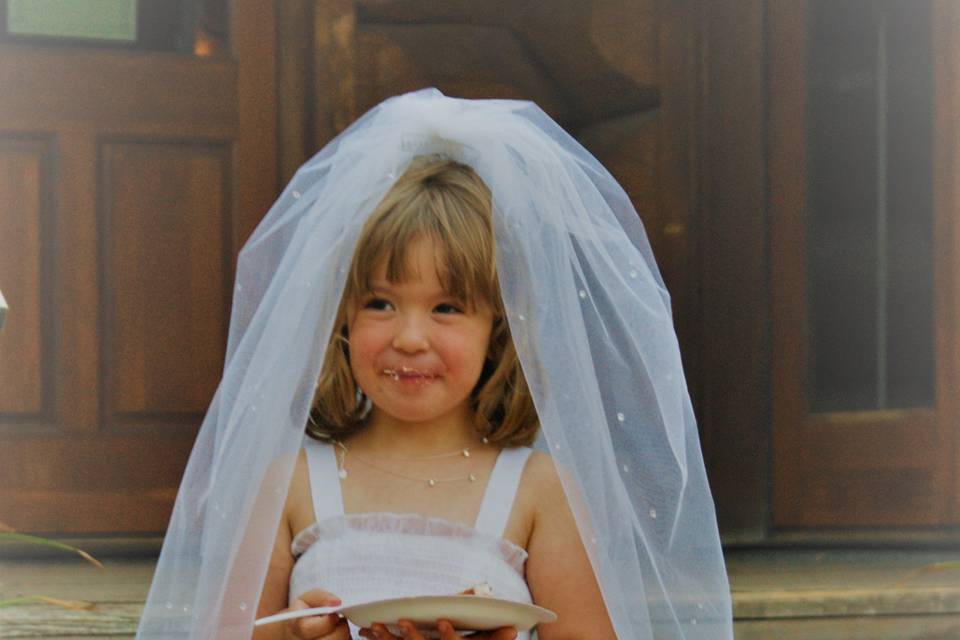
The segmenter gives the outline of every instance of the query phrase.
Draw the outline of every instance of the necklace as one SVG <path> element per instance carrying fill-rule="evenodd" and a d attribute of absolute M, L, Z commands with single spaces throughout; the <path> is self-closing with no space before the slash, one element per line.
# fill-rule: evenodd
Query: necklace
<path fill-rule="evenodd" d="M 434 487 L 440 484 L 468 481 L 472 483 L 477 481 L 477 475 L 472 473 L 462 476 L 443 478 L 431 476 L 426 477 L 403 473 L 383 466 L 353 453 L 353 458 L 370 467 L 384 473 L 405 479 L 424 483 L 429 487 Z M 430 456 L 397 459 L 398 462 L 420 462 L 454 457 L 471 458 L 471 448 L 463 448 L 456 451 Z M 333 442 L 337 448 L 337 455 L 338 477 L 344 481 L 348 476 L 348 472 L 345 466 L 346 457 L 349 450 L 344 443 L 338 440 Z M 482 443 L 487 444 L 487 438 L 483 438 Z"/>

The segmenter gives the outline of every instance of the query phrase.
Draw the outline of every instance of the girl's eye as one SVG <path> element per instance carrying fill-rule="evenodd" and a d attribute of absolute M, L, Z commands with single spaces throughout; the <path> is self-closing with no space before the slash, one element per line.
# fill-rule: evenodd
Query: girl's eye
<path fill-rule="evenodd" d="M 448 303 L 444 303 L 436 306 L 435 311 L 442 314 L 461 313 L 463 312 L 462 308 L 457 305 Z"/>
<path fill-rule="evenodd" d="M 364 303 L 364 309 L 367 309 L 381 311 L 392 310 L 392 304 L 388 301 L 381 298 L 373 298 Z"/>

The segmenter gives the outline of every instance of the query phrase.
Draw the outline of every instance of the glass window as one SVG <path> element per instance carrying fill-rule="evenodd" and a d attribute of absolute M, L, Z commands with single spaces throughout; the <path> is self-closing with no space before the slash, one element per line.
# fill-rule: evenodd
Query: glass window
<path fill-rule="evenodd" d="M 811 0 L 808 25 L 807 208 L 808 395 L 813 412 L 897 409 L 932 405 L 934 384 L 932 141 L 932 105 L 931 2 L 927 0 Z"/>
<path fill-rule="evenodd" d="M 225 55 L 229 49 L 229 0 L 0 0 L 0 39 L 7 41 L 106 47 L 124 47 L 134 49 L 188 53 L 201 57 Z"/>

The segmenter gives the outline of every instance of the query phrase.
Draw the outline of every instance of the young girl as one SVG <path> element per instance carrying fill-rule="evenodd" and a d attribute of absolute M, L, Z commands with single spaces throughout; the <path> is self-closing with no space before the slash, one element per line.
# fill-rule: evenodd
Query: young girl
<path fill-rule="evenodd" d="M 444 595 L 490 587 L 493 596 L 541 605 L 558 613 L 558 621 L 538 627 L 539 640 L 582 638 L 732 638 L 729 595 L 717 531 L 666 294 L 640 222 L 627 196 L 598 162 L 530 102 L 457 100 L 430 89 L 388 100 L 372 110 L 304 165 L 241 252 L 224 376 L 191 456 L 137 637 L 142 638 L 250 638 L 254 618 L 283 610 L 418 595 Z M 461 638 L 446 620 L 438 620 L 433 635 L 409 626 L 352 629 L 336 616 L 314 616 L 257 628 L 254 638 Z M 504 640 L 519 636 L 512 626 L 473 636 Z"/>
<path fill-rule="evenodd" d="M 553 465 L 546 454 L 528 455 L 539 425 L 507 326 L 497 280 L 489 191 L 470 167 L 441 158 L 421 157 L 401 176 L 363 228 L 347 277 L 347 287 L 321 375 L 310 433 L 325 443 L 309 442 L 298 459 L 257 615 L 269 615 L 287 606 L 290 595 L 295 607 L 322 606 L 335 597 L 353 603 L 393 597 L 456 593 L 485 582 L 497 596 L 539 604 L 559 613 L 559 621 L 541 630 L 540 638 L 614 638 L 602 600 Z M 333 616 L 287 622 L 288 631 L 299 638 L 350 638 L 346 624 Z M 254 638 L 283 638 L 284 628 L 264 627 Z M 370 638 L 395 638 L 381 625 L 361 633 Z M 506 628 L 490 637 L 506 640 L 517 636 Z M 461 637 L 441 623 L 442 639 Z M 401 637 L 418 640 L 422 636 L 411 629 Z"/>

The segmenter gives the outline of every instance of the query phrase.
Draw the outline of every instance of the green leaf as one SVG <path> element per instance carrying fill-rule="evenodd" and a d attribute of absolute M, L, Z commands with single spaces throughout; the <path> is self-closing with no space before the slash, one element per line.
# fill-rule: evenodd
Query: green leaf
<path fill-rule="evenodd" d="M 0 531 L 0 541 L 5 540 L 34 544 L 58 549 L 75 553 L 79 555 L 92 564 L 102 569 L 103 565 L 88 553 L 82 550 L 67 544 L 41 537 L 18 533 L 11 531 Z"/>
<path fill-rule="evenodd" d="M 97 609 L 96 603 L 66 600 L 44 596 L 34 595 L 4 600 L 0 600 L 0 608 L 33 603 L 37 602 L 79 611 L 92 611 Z"/>

